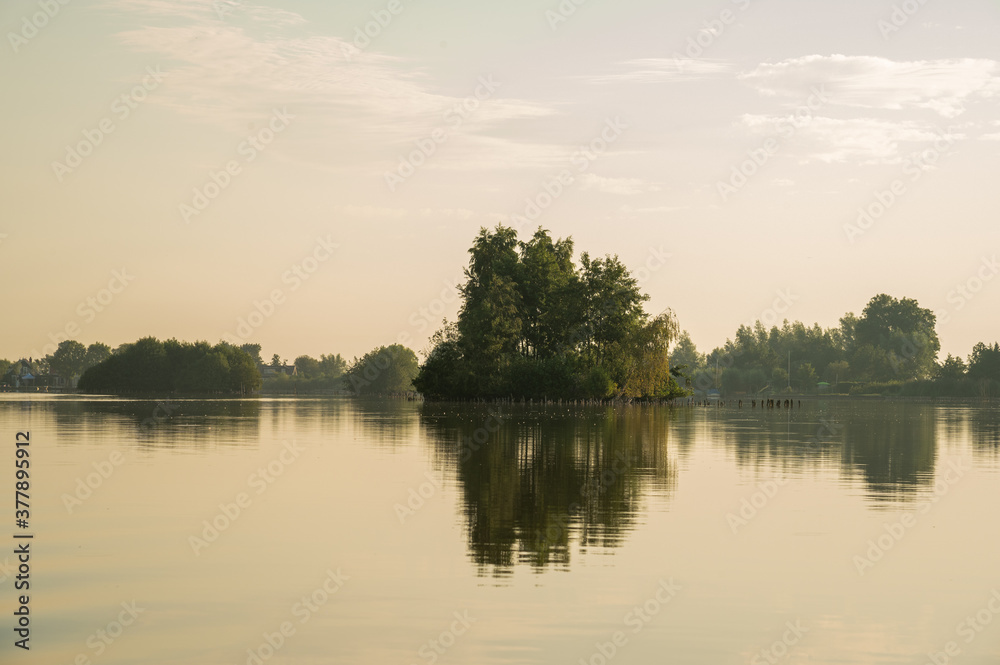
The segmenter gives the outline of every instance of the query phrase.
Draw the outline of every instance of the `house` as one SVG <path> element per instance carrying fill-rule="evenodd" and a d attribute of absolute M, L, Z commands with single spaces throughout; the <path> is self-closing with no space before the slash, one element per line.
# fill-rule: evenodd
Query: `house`
<path fill-rule="evenodd" d="M 27 387 L 32 387 L 36 385 L 36 379 L 38 372 L 33 366 L 31 359 L 22 359 L 12 364 L 8 371 L 3 378 L 3 383 L 16 388 Z"/>
<path fill-rule="evenodd" d="M 271 365 L 259 364 L 258 369 L 263 379 L 271 378 L 280 375 L 293 376 L 297 376 L 297 370 L 294 364 L 290 365 L 281 365 L 275 366 Z"/>
<path fill-rule="evenodd" d="M 67 389 L 67 381 L 58 374 L 39 372 L 34 363 L 32 358 L 20 360 L 14 363 L 3 377 L 0 383 L 18 389 Z"/>

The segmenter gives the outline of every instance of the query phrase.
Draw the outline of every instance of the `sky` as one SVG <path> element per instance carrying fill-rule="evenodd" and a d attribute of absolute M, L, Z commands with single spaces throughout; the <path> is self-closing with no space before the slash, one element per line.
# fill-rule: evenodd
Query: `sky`
<path fill-rule="evenodd" d="M 443 318 L 454 318 L 468 248 L 481 226 L 514 225 L 525 240 L 540 225 L 592 255 L 616 254 L 635 272 L 653 315 L 670 307 L 703 352 L 722 344 L 742 323 L 798 320 L 830 327 L 878 293 L 914 298 L 937 313 L 942 352 L 966 356 L 976 342 L 1000 340 L 999 198 L 995 181 L 1000 153 L 1000 2 L 915 0 L 801 1 L 413 0 L 254 2 L 239 0 L 6 0 L 0 9 L 0 76 L 5 120 L 0 136 L 0 305 L 5 313 L 0 358 L 45 355 L 66 337 L 114 346 L 143 337 L 261 343 L 265 357 L 339 353 L 349 358 L 397 341 L 421 352 Z"/>

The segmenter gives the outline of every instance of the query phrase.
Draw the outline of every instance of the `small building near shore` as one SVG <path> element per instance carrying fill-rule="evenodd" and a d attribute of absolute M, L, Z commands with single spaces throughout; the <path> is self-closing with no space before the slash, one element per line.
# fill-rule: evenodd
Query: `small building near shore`
<path fill-rule="evenodd" d="M 3 385 L 21 390 L 26 389 L 51 389 L 62 390 L 70 387 L 65 379 L 56 373 L 46 372 L 40 372 L 31 359 L 21 359 L 13 364 L 0 380 Z"/>
<path fill-rule="evenodd" d="M 281 365 L 275 366 L 273 365 L 259 364 L 258 369 L 263 379 L 271 378 L 280 375 L 293 376 L 297 376 L 297 370 L 295 364 L 287 365 Z"/>

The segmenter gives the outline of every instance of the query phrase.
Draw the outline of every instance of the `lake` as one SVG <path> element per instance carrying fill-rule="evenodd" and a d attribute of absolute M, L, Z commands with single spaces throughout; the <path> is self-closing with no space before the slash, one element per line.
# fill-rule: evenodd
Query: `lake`
<path fill-rule="evenodd" d="M 61 664 L 310 664 L 527 663 L 606 664 L 997 663 L 1000 653 L 1000 418 L 996 405 L 850 400 L 804 400 L 800 408 L 666 407 L 487 406 L 324 398 L 167 401 L 0 394 L 0 430 L 7 441 L 3 485 L 13 495 L 15 432 L 31 430 L 31 652 L 13 648 L 14 516 L 10 497 L 0 553 L 0 593 L 4 607 L 2 662 Z"/>

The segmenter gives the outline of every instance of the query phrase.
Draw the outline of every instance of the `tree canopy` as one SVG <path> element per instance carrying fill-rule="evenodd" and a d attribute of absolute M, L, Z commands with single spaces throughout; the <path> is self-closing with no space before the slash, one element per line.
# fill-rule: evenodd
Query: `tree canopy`
<path fill-rule="evenodd" d="M 539 228 L 529 241 L 518 241 L 516 230 L 499 225 L 494 230 L 481 229 L 469 251 L 470 258 L 461 292 L 462 302 L 457 321 L 445 324 L 432 338 L 428 356 L 414 383 L 425 396 L 455 398 L 511 396 L 538 398 L 667 397 L 683 393 L 671 377 L 667 349 L 678 333 L 676 318 L 668 311 L 652 318 L 642 308 L 648 297 L 640 291 L 636 280 L 616 255 L 594 258 L 583 252 L 579 267 L 573 261 L 574 247 L 572 238 L 553 240 L 548 231 Z"/>
<path fill-rule="evenodd" d="M 920 394 L 971 394 L 973 389 L 966 379 L 1000 380 L 1000 366 L 990 370 L 990 346 L 981 343 L 975 347 L 968 363 L 950 355 L 939 365 L 937 360 L 940 344 L 935 328 L 936 318 L 933 312 L 920 306 L 914 299 L 878 294 L 869 301 L 859 317 L 849 312 L 841 318 L 839 326 L 826 329 L 787 320 L 768 329 L 759 321 L 752 326 L 741 325 L 734 337 L 705 356 L 700 355 L 686 333 L 682 333 L 673 351 L 675 363 L 686 366 L 681 369 L 696 390 L 719 389 L 728 393 L 776 392 L 780 391 L 815 392 L 820 381 L 845 390 L 863 392 L 873 385 L 894 385 L 901 390 L 904 384 L 924 384 Z"/>
<path fill-rule="evenodd" d="M 356 358 L 347 369 L 344 377 L 347 389 L 358 395 L 398 395 L 414 391 L 413 381 L 418 371 L 418 363 L 416 355 L 411 349 L 398 344 L 386 347 L 381 346 L 367 353 L 361 358 Z"/>
<path fill-rule="evenodd" d="M 150 393 L 176 392 L 241 394 L 260 389 L 261 378 L 254 359 L 246 351 L 225 342 L 212 346 L 205 342 L 187 343 L 172 339 L 162 342 L 153 337 L 145 337 L 131 344 L 123 345 L 105 360 L 85 371 L 78 385 L 81 391 L 92 393 Z"/>

